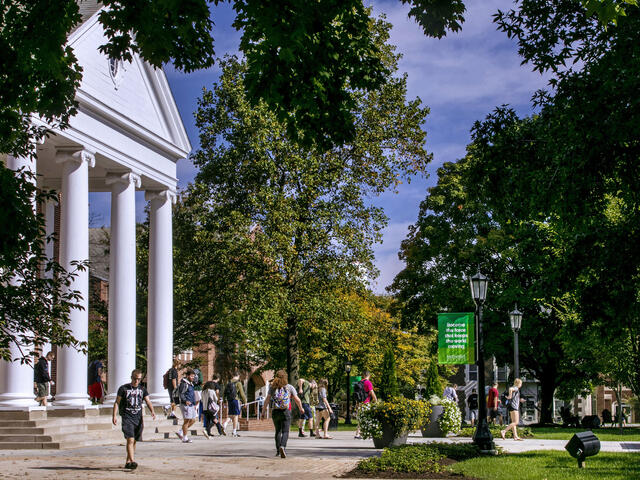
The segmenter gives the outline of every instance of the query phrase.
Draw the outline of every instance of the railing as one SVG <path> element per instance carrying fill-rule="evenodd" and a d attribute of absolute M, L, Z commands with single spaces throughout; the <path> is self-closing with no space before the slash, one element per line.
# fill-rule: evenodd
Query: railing
<path fill-rule="evenodd" d="M 247 422 L 251 417 L 251 406 L 254 405 L 254 416 L 257 420 L 264 419 L 270 419 L 270 410 L 268 405 L 263 405 L 262 412 L 259 406 L 259 401 L 255 401 L 242 404 L 242 407 L 246 407 L 246 416 Z M 223 400 L 219 400 L 220 415 L 219 416 L 220 419 L 228 417 L 228 408 L 226 408 Z M 241 412 L 241 417 L 243 416 Z"/>

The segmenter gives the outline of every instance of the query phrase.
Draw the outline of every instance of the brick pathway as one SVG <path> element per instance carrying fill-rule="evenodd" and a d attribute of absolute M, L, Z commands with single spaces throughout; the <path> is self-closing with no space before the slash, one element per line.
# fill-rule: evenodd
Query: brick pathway
<path fill-rule="evenodd" d="M 0 479 L 29 478 L 60 480 L 91 479 L 124 479 L 134 475 L 138 478 L 149 479 L 201 479 L 205 478 L 226 479 L 256 479 L 260 478 L 308 480 L 329 479 L 353 468 L 359 459 L 377 454 L 372 441 L 354 440 L 352 432 L 332 432 L 333 440 L 320 440 L 312 438 L 298 438 L 293 431 L 287 449 L 288 459 L 274 458 L 275 448 L 271 432 L 242 432 L 242 438 L 217 437 L 207 440 L 201 436 L 193 437 L 193 444 L 183 444 L 176 438 L 138 443 L 136 459 L 140 466 L 135 472 L 124 471 L 124 444 L 117 446 L 91 447 L 63 451 L 45 450 L 0 451 Z M 549 440 L 527 440 L 520 442 L 497 440 L 497 444 L 512 452 L 531 450 L 550 449 L 563 450 L 567 441 Z M 602 442 L 602 451 L 636 451 L 640 446 L 640 442 Z M 415 436 L 409 436 L 409 443 L 422 443 L 430 440 Z M 468 438 L 435 439 L 435 441 L 470 442 Z"/>

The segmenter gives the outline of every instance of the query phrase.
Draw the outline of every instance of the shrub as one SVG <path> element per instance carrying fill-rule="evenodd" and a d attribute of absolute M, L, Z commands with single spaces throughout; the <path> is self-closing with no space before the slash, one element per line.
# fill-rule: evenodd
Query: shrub
<path fill-rule="evenodd" d="M 379 386 L 379 391 L 381 399 L 385 401 L 399 396 L 399 391 L 397 379 L 395 357 L 392 347 L 390 345 L 385 352 L 383 359 L 381 380 Z"/>
<path fill-rule="evenodd" d="M 425 382 L 425 397 L 428 398 L 432 396 L 441 394 L 443 389 L 441 381 L 438 372 L 437 362 L 433 359 L 427 371 Z"/>
<path fill-rule="evenodd" d="M 364 472 L 426 473 L 441 473 L 445 468 L 442 463 L 443 459 L 448 458 L 458 461 L 474 458 L 479 455 L 478 447 L 473 444 L 430 443 L 417 445 L 406 445 L 384 449 L 381 456 L 366 459 L 359 462 L 357 470 Z"/>
<path fill-rule="evenodd" d="M 382 401 L 374 403 L 365 404 L 361 406 L 358 412 L 358 416 L 361 434 L 365 438 L 382 437 L 382 423 L 390 424 L 397 436 L 419 429 L 428 423 L 431 410 L 430 406 L 427 402 L 413 400 L 402 397 L 396 397 L 389 401 Z"/>

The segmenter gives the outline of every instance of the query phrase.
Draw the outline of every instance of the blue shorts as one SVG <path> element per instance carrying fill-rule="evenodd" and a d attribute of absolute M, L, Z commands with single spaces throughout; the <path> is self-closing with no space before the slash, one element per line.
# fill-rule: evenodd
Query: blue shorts
<path fill-rule="evenodd" d="M 228 415 L 240 415 L 241 413 L 240 407 L 239 400 L 235 399 L 236 400 L 229 401 L 228 404 Z"/>
<path fill-rule="evenodd" d="M 300 419 L 303 420 L 309 420 L 314 417 L 310 406 L 308 403 L 302 403 L 303 410 L 300 414 Z"/>

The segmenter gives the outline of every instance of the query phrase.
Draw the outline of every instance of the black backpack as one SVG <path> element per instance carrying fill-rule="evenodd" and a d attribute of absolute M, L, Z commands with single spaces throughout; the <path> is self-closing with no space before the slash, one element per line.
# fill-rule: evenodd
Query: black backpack
<path fill-rule="evenodd" d="M 353 389 L 353 398 L 354 402 L 359 402 L 359 403 L 363 402 L 367 398 L 367 394 L 365 393 L 364 386 L 364 380 L 361 380 L 354 384 Z"/>
<path fill-rule="evenodd" d="M 501 402 L 505 407 L 508 405 L 509 401 L 508 397 L 509 391 L 507 390 L 505 390 L 502 394 L 500 398 Z"/>
<path fill-rule="evenodd" d="M 235 382 L 230 382 L 225 386 L 224 395 L 225 399 L 229 402 L 229 401 L 233 401 L 236 400 L 237 396 L 237 391 L 236 387 Z"/>
<path fill-rule="evenodd" d="M 185 394 L 186 394 L 188 388 L 188 384 L 183 379 L 178 385 L 174 393 L 174 402 L 177 406 L 181 404 Z"/>

